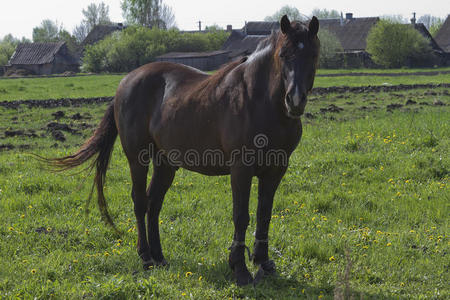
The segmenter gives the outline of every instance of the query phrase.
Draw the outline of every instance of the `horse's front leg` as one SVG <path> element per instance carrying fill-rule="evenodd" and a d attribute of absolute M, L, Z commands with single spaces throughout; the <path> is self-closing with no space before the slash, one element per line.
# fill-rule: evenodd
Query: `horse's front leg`
<path fill-rule="evenodd" d="M 275 193 L 284 174 L 287 168 L 283 167 L 275 167 L 270 169 L 259 177 L 258 192 L 257 225 L 255 236 L 255 240 L 253 252 L 253 262 L 260 267 L 257 274 L 255 277 L 255 281 L 260 280 L 262 276 L 276 273 L 275 272 L 275 263 L 271 260 L 269 260 L 268 251 L 268 237 L 269 225 L 271 220 L 273 201 Z"/>
<path fill-rule="evenodd" d="M 248 249 L 245 245 L 245 236 L 249 221 L 249 199 L 251 184 L 253 173 L 252 169 L 244 167 L 234 167 L 231 172 L 231 180 L 233 203 L 233 220 L 235 229 L 233 241 L 230 248 L 229 263 L 239 286 L 249 284 L 253 282 L 253 277 L 246 267 L 245 258 L 245 250 Z"/>

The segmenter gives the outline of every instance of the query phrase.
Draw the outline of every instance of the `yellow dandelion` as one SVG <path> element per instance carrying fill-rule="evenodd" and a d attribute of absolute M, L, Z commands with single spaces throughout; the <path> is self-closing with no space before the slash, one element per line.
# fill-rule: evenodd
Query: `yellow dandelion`
<path fill-rule="evenodd" d="M 318 299 L 322 299 L 323 298 L 323 294 L 320 294 L 318 297 Z"/>
<path fill-rule="evenodd" d="M 25 215 L 23 213 L 20 217 L 23 219 L 24 217 L 25 219 Z"/>
<path fill-rule="evenodd" d="M 31 269 L 30 273 L 31 271 L 31 274 L 36 274 L 37 270 L 35 269 Z"/>
<path fill-rule="evenodd" d="M 78 261 L 79 260 L 75 259 L 74 258 L 73 263 L 78 263 Z"/>
<path fill-rule="evenodd" d="M 339 223 L 342 223 L 342 221 L 343 220 L 339 219 L 338 218 L 337 223 L 341 224 Z"/>
<path fill-rule="evenodd" d="M 26 260 L 25 258 L 22 262 L 22 263 L 27 264 L 28 262 L 27 258 Z"/>
<path fill-rule="evenodd" d="M 410 230 L 410 233 L 415 233 L 415 230 Z"/>
<path fill-rule="evenodd" d="M 377 229 L 376 234 L 383 234 L 383 232 L 379 230 L 378 231 Z"/>
<path fill-rule="evenodd" d="M 294 205 L 298 205 L 298 202 L 296 201 L 293 202 Z"/>
<path fill-rule="evenodd" d="M 108 252 L 105 252 L 104 255 L 106 257 L 110 255 Z"/>
<path fill-rule="evenodd" d="M 378 243 L 378 240 L 373 240 L 374 243 Z"/>
<path fill-rule="evenodd" d="M 332 255 L 329 259 L 330 263 L 331 262 L 335 261 L 335 257 L 333 256 Z"/>
<path fill-rule="evenodd" d="M 308 273 L 304 274 L 304 277 L 308 279 L 309 277 L 310 279 L 310 275 L 311 274 Z"/>
<path fill-rule="evenodd" d="M 30 209 L 34 207 L 32 205 L 28 205 L 29 210 Z"/>
<path fill-rule="evenodd" d="M 382 166 L 380 166 L 380 170 L 383 171 L 384 169 L 384 167 Z"/>
<path fill-rule="evenodd" d="M 8 227 L 9 232 L 10 231 L 14 231 L 14 229 L 11 225 L 10 227 Z"/>
<path fill-rule="evenodd" d="M 180 295 L 185 296 L 186 296 L 186 293 L 184 292 Z"/>
<path fill-rule="evenodd" d="M 163 220 L 161 220 L 160 219 L 159 224 L 163 224 Z"/>
<path fill-rule="evenodd" d="M 302 292 L 303 295 L 305 293 L 305 289 L 302 289 L 301 293 Z"/>
<path fill-rule="evenodd" d="M 314 222 L 316 218 L 315 215 L 314 218 L 313 216 L 311 220 Z"/>
<path fill-rule="evenodd" d="M 47 227 L 46 230 L 47 232 L 51 232 L 52 230 L 52 228 L 51 227 Z"/>
<path fill-rule="evenodd" d="M 193 273 L 189 271 L 185 273 L 185 277 L 188 277 L 192 275 Z"/>
<path fill-rule="evenodd" d="M 199 276 L 198 281 L 201 281 L 202 280 L 202 276 Z"/>
<path fill-rule="evenodd" d="M 393 244 L 389 242 L 385 245 L 389 247 Z"/>
<path fill-rule="evenodd" d="M 401 196 L 401 192 L 397 192 L 396 195 L 398 197 L 400 197 Z"/>

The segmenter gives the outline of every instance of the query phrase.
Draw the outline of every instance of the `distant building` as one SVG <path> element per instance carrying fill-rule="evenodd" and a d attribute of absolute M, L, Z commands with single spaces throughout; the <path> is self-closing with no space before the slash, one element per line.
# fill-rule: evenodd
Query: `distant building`
<path fill-rule="evenodd" d="M 450 54 L 450 14 L 446 19 L 437 33 L 434 39 L 439 46 L 440 46 L 442 50 L 449 54 Z"/>
<path fill-rule="evenodd" d="M 156 61 L 164 61 L 178 63 L 190 66 L 204 71 L 208 71 L 218 69 L 222 65 L 229 61 L 228 56 L 229 51 L 219 50 L 221 51 L 203 52 L 172 52 L 156 57 Z"/>
<path fill-rule="evenodd" d="M 126 28 L 122 23 L 112 23 L 110 24 L 103 24 L 94 26 L 94 27 L 88 34 L 81 44 L 83 49 L 86 45 L 92 45 L 98 42 L 103 39 L 107 36 L 116 31 L 120 31 Z"/>
<path fill-rule="evenodd" d="M 320 30 L 327 30 L 338 39 L 343 49 L 343 56 L 348 67 L 372 67 L 374 64 L 366 50 L 367 46 L 367 38 L 371 29 L 381 20 L 377 17 L 355 18 L 352 13 L 346 13 L 344 17 L 329 19 L 319 19 Z M 278 22 L 247 22 L 245 26 L 239 30 L 233 30 L 227 41 L 226 41 L 221 49 L 230 51 L 230 59 L 245 55 L 251 54 L 256 48 L 259 42 L 268 36 L 273 31 L 279 30 L 280 26 Z M 442 49 L 429 33 L 425 26 L 421 23 L 416 23 L 414 17 L 409 24 L 405 24 L 405 26 L 412 26 L 428 40 L 430 45 L 434 52 L 438 57 L 442 57 Z M 443 29 L 443 34 L 441 40 L 443 44 L 450 44 L 450 39 L 449 34 L 444 32 L 450 32 L 450 22 L 448 17 L 446 22 L 449 29 Z"/>
<path fill-rule="evenodd" d="M 18 45 L 7 66 L 5 71 L 8 73 L 15 70 L 25 70 L 36 75 L 45 75 L 63 73 L 67 71 L 78 72 L 80 64 L 79 59 L 68 50 L 65 42 L 58 42 L 56 43 L 22 43 Z"/>

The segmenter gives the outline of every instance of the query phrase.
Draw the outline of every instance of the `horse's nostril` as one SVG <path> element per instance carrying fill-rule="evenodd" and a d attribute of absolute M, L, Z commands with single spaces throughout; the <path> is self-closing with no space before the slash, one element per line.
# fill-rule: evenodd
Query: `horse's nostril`
<path fill-rule="evenodd" d="M 292 105 L 292 100 L 290 96 L 288 95 L 286 95 L 286 101 L 288 105 Z"/>

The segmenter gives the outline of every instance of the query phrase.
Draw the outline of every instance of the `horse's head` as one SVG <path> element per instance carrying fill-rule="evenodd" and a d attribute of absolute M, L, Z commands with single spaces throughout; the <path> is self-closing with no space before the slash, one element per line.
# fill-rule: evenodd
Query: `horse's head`
<path fill-rule="evenodd" d="M 291 23 L 285 14 L 281 20 L 281 36 L 278 42 L 278 49 L 277 53 L 279 57 L 282 81 L 286 92 L 284 100 L 288 116 L 294 118 L 300 117 L 303 113 L 306 105 L 308 92 L 312 90 L 318 60 L 320 43 L 317 35 L 319 28 L 319 23 L 317 18 L 313 17 L 308 25 L 301 22 L 295 21 Z"/>

